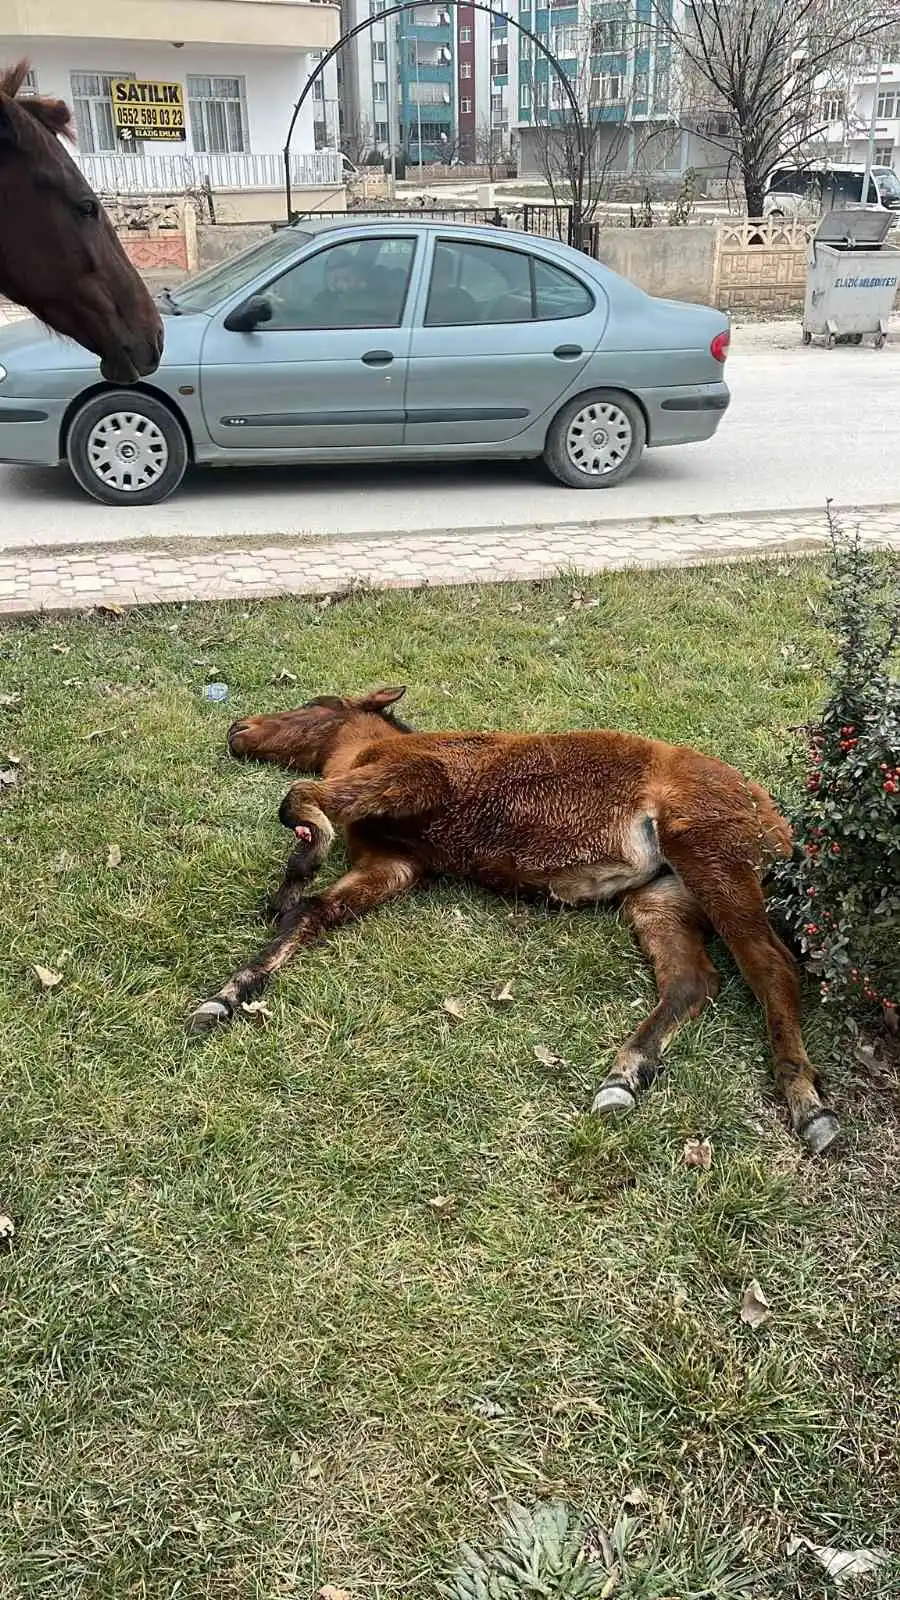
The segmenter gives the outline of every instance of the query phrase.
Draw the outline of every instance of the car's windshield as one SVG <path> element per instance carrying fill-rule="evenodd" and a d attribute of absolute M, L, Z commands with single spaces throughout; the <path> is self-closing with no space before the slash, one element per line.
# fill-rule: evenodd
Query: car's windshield
<path fill-rule="evenodd" d="M 178 284 L 172 292 L 174 301 L 180 309 L 203 312 L 212 310 L 219 304 L 241 290 L 269 268 L 276 270 L 308 240 L 310 235 L 295 228 L 281 229 L 271 236 L 240 253 Z"/>
<path fill-rule="evenodd" d="M 887 195 L 893 198 L 900 197 L 900 181 L 893 170 L 886 171 L 879 169 L 877 173 L 877 181 L 878 187 L 882 194 Z"/>

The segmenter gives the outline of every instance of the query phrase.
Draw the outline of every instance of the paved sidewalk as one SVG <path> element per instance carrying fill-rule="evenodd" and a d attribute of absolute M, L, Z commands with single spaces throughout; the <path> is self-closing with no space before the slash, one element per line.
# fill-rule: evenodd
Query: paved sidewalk
<path fill-rule="evenodd" d="M 540 578 L 562 570 L 588 572 L 614 568 L 686 565 L 725 559 L 798 554 L 824 548 L 828 540 L 825 513 L 635 520 L 629 522 L 527 527 L 307 541 L 289 537 L 252 540 L 200 539 L 0 551 L 0 615 L 79 609 L 102 604 L 135 605 L 196 600 L 257 598 L 288 594 L 329 594 L 351 586 L 408 587 Z M 900 506 L 841 512 L 843 522 L 851 527 L 859 516 L 866 540 L 900 550 Z"/>

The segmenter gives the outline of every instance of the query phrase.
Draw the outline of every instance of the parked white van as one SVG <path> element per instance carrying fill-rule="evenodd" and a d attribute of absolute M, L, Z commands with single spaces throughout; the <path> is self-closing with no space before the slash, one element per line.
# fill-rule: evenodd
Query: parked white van
<path fill-rule="evenodd" d="M 786 164 L 775 167 L 769 175 L 764 196 L 763 211 L 765 216 L 791 218 L 817 218 L 823 210 L 862 202 L 865 167 L 861 164 L 834 165 L 823 163 L 810 163 L 806 165 Z M 892 169 L 882 166 L 872 166 L 866 203 L 892 210 L 900 210 L 900 180 Z"/>

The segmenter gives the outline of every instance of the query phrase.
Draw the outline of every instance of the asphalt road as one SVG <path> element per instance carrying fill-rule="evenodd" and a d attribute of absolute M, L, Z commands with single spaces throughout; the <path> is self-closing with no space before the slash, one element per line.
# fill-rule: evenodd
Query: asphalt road
<path fill-rule="evenodd" d="M 195 472 L 167 504 L 143 509 L 107 508 L 86 499 L 65 470 L 0 468 L 0 548 L 210 535 L 328 536 L 507 526 L 555 526 L 642 518 L 820 508 L 828 497 L 843 505 L 900 504 L 900 338 L 879 353 L 871 348 L 802 348 L 797 323 L 739 328 L 726 372 L 734 399 L 715 439 L 702 445 L 648 452 L 633 479 L 612 491 L 571 491 L 555 484 L 540 463 L 261 469 Z"/>

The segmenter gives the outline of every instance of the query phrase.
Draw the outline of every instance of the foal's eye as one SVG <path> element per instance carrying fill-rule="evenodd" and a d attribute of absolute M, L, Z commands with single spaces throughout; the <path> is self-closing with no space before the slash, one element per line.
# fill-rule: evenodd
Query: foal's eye
<path fill-rule="evenodd" d="M 77 214 L 87 219 L 96 219 L 99 215 L 99 206 L 96 200 L 92 198 L 86 198 L 77 202 L 76 207 Z"/>

